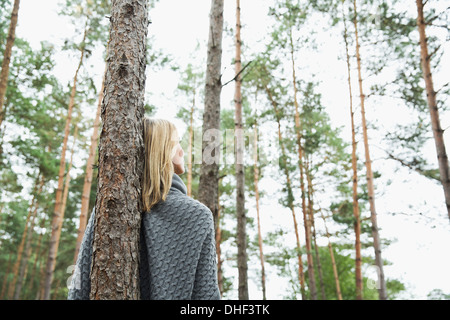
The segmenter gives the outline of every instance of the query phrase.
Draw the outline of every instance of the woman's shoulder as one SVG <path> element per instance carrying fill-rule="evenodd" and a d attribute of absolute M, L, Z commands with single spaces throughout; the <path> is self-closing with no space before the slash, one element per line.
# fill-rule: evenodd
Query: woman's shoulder
<path fill-rule="evenodd" d="M 205 205 L 199 201 L 184 194 L 178 192 L 176 193 L 170 193 L 168 199 L 167 203 L 176 208 L 180 209 L 190 215 L 212 220 L 212 213 L 210 209 Z"/>

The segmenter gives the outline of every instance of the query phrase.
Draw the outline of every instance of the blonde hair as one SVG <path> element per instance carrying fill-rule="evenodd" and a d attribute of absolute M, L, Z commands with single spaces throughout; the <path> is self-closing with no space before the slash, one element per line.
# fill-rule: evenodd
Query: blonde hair
<path fill-rule="evenodd" d="M 142 193 L 143 208 L 144 212 L 149 212 L 152 207 L 161 200 L 165 201 L 172 183 L 172 177 L 174 173 L 174 169 L 172 159 L 175 154 L 178 143 L 176 127 L 169 121 L 162 119 L 152 119 L 144 116 L 144 147 L 145 151 L 144 158 L 144 167 Z"/>

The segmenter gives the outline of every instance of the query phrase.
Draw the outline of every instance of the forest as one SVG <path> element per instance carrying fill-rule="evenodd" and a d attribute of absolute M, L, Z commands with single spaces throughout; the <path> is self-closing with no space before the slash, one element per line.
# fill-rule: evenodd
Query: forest
<path fill-rule="evenodd" d="M 0 0 L 0 300 L 66 300 L 72 275 L 87 221 L 93 210 L 101 214 L 106 205 L 131 226 L 140 222 L 128 207 L 115 204 L 139 195 L 139 170 L 132 166 L 141 161 L 138 124 L 143 116 L 168 119 L 177 126 L 185 154 L 186 172 L 180 176 L 187 186 L 187 195 L 205 204 L 214 215 L 218 282 L 222 299 L 239 300 L 450 300 L 450 289 L 448 244 L 450 240 L 450 181 L 448 159 L 450 116 L 450 3 L 445 0 L 211 0 L 205 1 L 109 0 Z M 99 293 L 101 299 L 138 299 L 138 287 L 130 287 L 111 296 Z M 122 250 L 135 250 L 134 233 L 126 233 Z M 118 266 L 114 255 L 94 262 L 94 269 L 105 263 Z M 136 273 L 139 269 L 132 258 L 121 269 Z M 111 193 L 108 185 L 115 181 L 130 186 Z M 116 102 L 127 98 L 128 107 Z M 113 228 L 103 223 L 101 231 Z"/>

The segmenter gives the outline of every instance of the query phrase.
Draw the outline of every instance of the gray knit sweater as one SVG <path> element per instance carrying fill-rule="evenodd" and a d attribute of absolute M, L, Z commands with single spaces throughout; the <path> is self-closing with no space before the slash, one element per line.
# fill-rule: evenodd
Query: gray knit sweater
<path fill-rule="evenodd" d="M 172 181 L 172 185 L 165 201 L 161 201 L 148 212 L 143 214 L 140 238 L 140 287 L 141 299 L 146 300 L 217 300 L 221 298 L 218 287 L 215 242 L 215 234 L 212 213 L 207 207 L 186 195 L 186 187 L 180 177 L 174 173 Z M 90 276 L 94 227 L 94 212 L 89 219 L 79 253 L 68 296 L 68 300 L 88 300 L 90 291 Z"/>

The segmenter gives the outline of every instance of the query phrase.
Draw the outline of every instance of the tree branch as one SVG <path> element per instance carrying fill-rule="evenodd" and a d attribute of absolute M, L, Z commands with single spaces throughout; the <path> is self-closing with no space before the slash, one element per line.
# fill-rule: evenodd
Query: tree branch
<path fill-rule="evenodd" d="M 248 66 L 253 61 L 248 62 L 235 76 L 235 77 L 228 81 L 224 84 L 221 86 L 223 87 L 230 83 L 230 82 L 235 81 L 238 77 Z"/>

